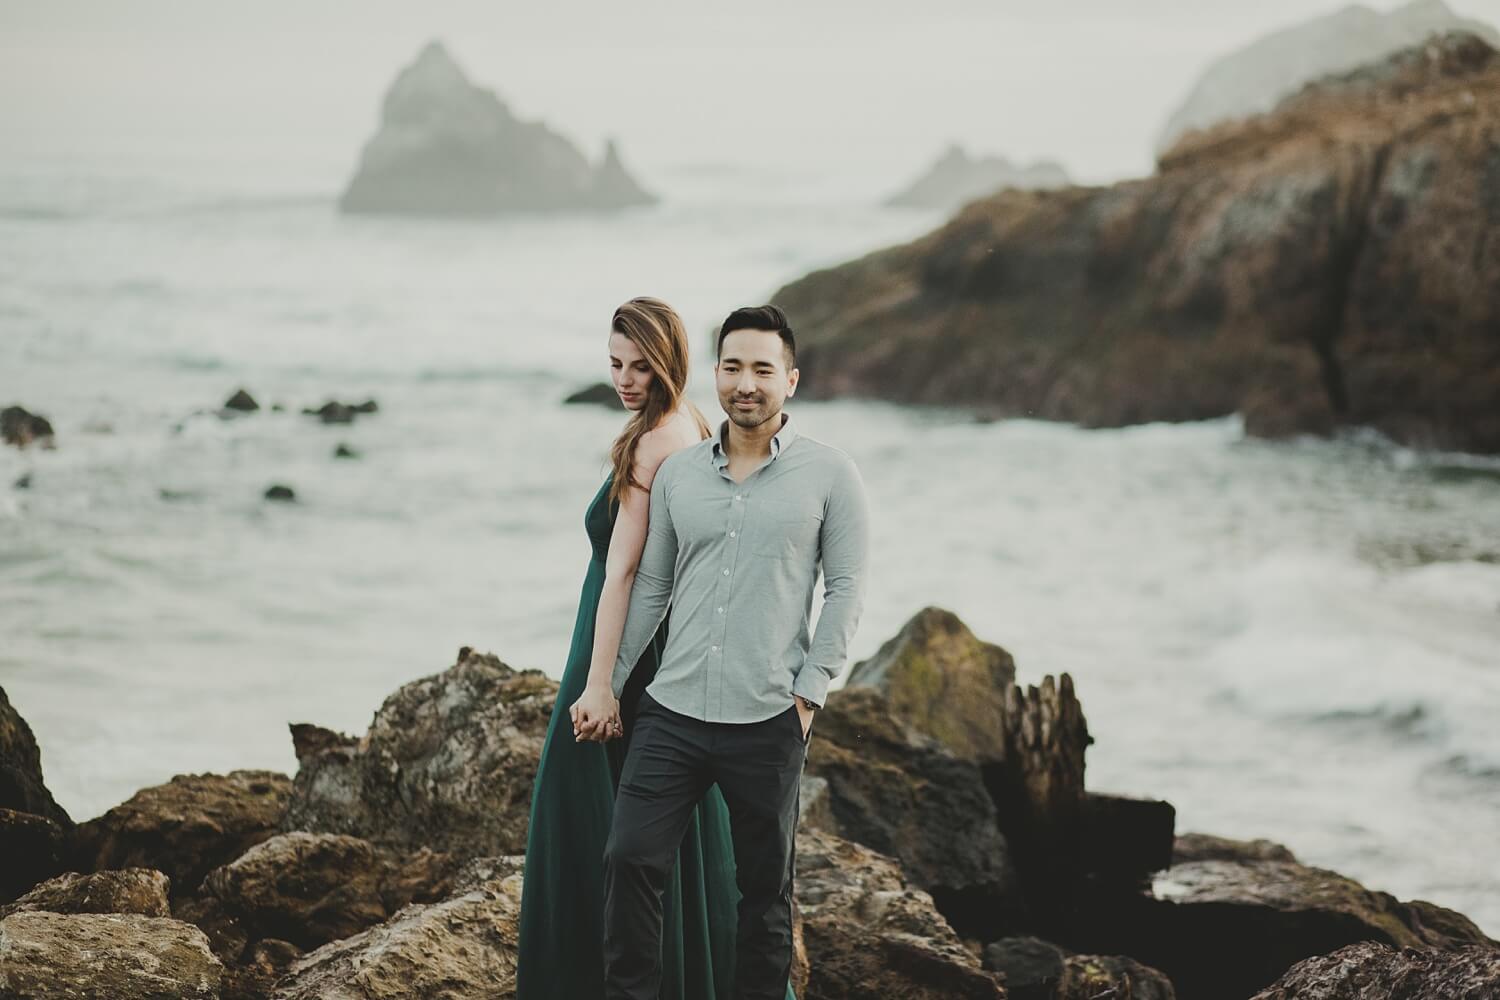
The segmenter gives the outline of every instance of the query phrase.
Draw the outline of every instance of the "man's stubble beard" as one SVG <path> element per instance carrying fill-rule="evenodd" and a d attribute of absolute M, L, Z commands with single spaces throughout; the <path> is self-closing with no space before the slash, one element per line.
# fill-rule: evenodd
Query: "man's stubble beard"
<path fill-rule="evenodd" d="M 765 404 L 752 411 L 740 411 L 733 406 L 735 401 L 732 396 L 728 405 L 724 406 L 721 399 L 721 406 L 731 421 L 746 430 L 751 430 L 780 415 L 782 411 L 781 406 L 770 412 L 766 412 Z"/>

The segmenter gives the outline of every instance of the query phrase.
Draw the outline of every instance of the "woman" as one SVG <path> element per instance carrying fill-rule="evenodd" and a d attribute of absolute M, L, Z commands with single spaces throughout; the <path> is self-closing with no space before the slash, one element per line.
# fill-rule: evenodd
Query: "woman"
<path fill-rule="evenodd" d="M 623 304 L 614 314 L 609 341 L 612 382 L 631 416 L 611 449 L 612 470 L 586 510 L 584 523 L 594 551 L 583 584 L 570 650 L 540 760 L 532 801 L 520 924 L 517 981 L 517 1000 L 600 1000 L 603 994 L 603 850 L 609 832 L 613 799 L 637 698 L 655 672 L 666 637 L 665 623 L 641 658 L 619 703 L 621 726 L 606 734 L 617 738 L 605 743 L 575 739 L 571 709 L 578 703 L 592 706 L 595 718 L 607 717 L 612 706 L 611 676 L 625 620 L 631 586 L 647 534 L 650 484 L 662 459 L 709 436 L 707 420 L 684 395 L 688 373 L 688 339 L 681 318 L 663 301 L 643 296 Z M 697 807 L 667 885 L 664 901 L 662 1000 L 728 1000 L 732 988 L 737 894 L 727 808 L 715 787 Z"/>

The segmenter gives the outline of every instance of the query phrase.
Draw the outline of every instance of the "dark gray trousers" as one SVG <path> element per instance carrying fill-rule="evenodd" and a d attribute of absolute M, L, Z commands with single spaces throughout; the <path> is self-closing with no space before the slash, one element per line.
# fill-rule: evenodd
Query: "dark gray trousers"
<path fill-rule="evenodd" d="M 661 977 L 662 898 L 668 873 L 693 811 L 710 786 L 717 783 L 729 810 L 739 892 L 734 1000 L 785 1000 L 792 950 L 792 893 L 799 782 L 807 748 L 795 704 L 772 718 L 749 724 L 711 723 L 673 712 L 642 694 L 615 801 L 612 826 L 604 854 L 606 1000 L 657 1000 Z"/>

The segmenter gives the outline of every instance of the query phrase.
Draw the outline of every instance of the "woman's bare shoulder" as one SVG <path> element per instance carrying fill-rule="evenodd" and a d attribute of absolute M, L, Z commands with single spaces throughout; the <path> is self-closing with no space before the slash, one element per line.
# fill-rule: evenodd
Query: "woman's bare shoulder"
<path fill-rule="evenodd" d="M 641 452 L 650 452 L 663 458 L 672 453 L 699 443 L 702 439 L 697 425 L 690 414 L 680 411 L 670 415 L 654 428 L 642 436 L 640 442 Z"/>

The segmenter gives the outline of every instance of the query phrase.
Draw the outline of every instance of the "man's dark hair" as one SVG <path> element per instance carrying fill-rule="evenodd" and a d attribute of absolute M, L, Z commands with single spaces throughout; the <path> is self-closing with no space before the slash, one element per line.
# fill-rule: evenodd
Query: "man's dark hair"
<path fill-rule="evenodd" d="M 784 312 L 773 304 L 754 307 L 743 307 L 735 310 L 721 323 L 715 357 L 722 357 L 722 344 L 727 335 L 738 330 L 762 330 L 776 333 L 782 338 L 787 371 L 796 367 L 796 347 L 794 333 Z"/>

